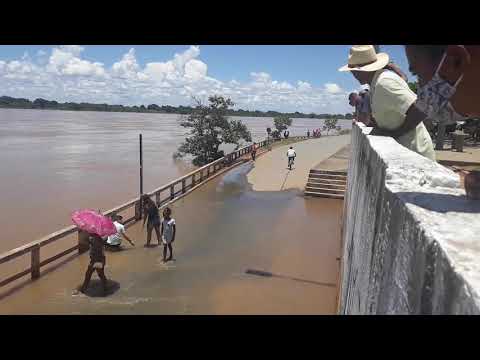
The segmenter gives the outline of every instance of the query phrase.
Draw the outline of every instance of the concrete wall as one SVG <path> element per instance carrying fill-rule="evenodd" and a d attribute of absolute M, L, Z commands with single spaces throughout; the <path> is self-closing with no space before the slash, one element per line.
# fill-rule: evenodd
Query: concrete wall
<path fill-rule="evenodd" d="M 461 189 L 458 175 L 447 169 L 401 146 L 392 138 L 368 136 L 369 128 L 354 126 L 343 223 L 343 256 L 341 268 L 341 288 L 339 310 L 341 314 L 480 314 L 480 201 L 470 201 L 465 198 L 465 191 Z"/>

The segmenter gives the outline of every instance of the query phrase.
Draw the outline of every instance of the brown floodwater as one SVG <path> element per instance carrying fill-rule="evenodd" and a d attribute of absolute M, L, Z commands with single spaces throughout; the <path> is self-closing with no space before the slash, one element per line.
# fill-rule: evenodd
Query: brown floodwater
<path fill-rule="evenodd" d="M 0 109 L 0 227 L 2 231 L 0 237 L 0 253 L 7 251 L 70 225 L 70 213 L 77 208 L 90 208 L 108 210 L 139 195 L 139 169 L 138 134 L 143 133 L 144 155 L 144 191 L 150 191 L 192 170 L 185 162 L 174 162 L 172 155 L 185 136 L 184 129 L 178 125 L 179 115 L 33 110 Z M 264 139 L 266 127 L 273 125 L 272 118 L 239 118 L 247 124 L 255 140 Z M 317 119 L 294 119 L 290 132 L 292 136 L 305 134 L 307 128 L 320 128 L 324 121 Z M 341 125 L 346 128 L 351 127 L 350 121 L 346 121 Z M 0 265 L 0 275 L 5 270 Z"/>
<path fill-rule="evenodd" d="M 255 192 L 250 189 L 245 176 L 250 166 L 246 164 L 216 178 L 172 206 L 178 229 L 177 239 L 174 244 L 174 262 L 165 265 L 161 263 L 161 248 L 144 248 L 145 236 L 139 223 L 128 229 L 128 234 L 138 244 L 134 249 L 125 244 L 126 251 L 107 254 L 107 276 L 121 285 L 111 296 L 104 297 L 72 296 L 72 290 L 81 283 L 88 261 L 88 254 L 77 257 L 51 272 L 0 299 L 0 314 L 331 314 L 335 313 L 337 288 L 285 278 L 261 277 L 245 274 L 246 269 L 259 269 L 288 277 L 323 283 L 336 284 L 339 270 L 337 259 L 340 253 L 340 220 L 343 202 L 331 199 L 306 199 L 298 192 Z"/>

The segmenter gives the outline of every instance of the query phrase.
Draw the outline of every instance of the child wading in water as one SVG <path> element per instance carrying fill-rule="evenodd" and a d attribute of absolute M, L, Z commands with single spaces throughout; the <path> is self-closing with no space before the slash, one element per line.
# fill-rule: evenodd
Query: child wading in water
<path fill-rule="evenodd" d="M 163 210 L 163 216 L 164 218 L 161 225 L 161 231 L 162 241 L 164 246 L 163 253 L 163 262 L 166 262 L 172 260 L 173 256 L 172 243 L 174 242 L 176 233 L 176 227 L 175 220 L 171 216 L 172 212 L 170 208 L 168 207 Z M 168 259 L 166 258 L 167 250 L 167 246 L 170 252 L 170 255 Z"/>

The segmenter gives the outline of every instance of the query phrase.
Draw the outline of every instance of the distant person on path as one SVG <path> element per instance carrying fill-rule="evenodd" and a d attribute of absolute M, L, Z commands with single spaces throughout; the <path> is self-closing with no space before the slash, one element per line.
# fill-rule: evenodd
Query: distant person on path
<path fill-rule="evenodd" d="M 348 64 L 339 69 L 339 71 L 350 71 L 361 85 L 370 84 L 370 91 L 372 115 L 377 125 L 372 131 L 370 135 L 383 135 L 382 130 L 395 130 L 401 127 L 406 120 L 407 113 L 410 108 L 415 102 L 417 98 L 402 77 L 395 72 L 387 68 L 389 61 L 389 56 L 385 53 L 376 54 L 373 45 L 358 45 L 351 48 Z M 434 161 L 435 161 L 435 155 L 432 140 L 424 124 L 420 122 L 417 126 L 405 134 L 396 138 L 397 142 L 410 149 Z"/>
<path fill-rule="evenodd" d="M 176 226 L 175 219 L 171 218 L 172 210 L 168 207 L 166 207 L 163 212 L 163 219 L 161 227 L 161 231 L 162 241 L 164 246 L 163 253 L 163 262 L 169 261 L 173 259 L 173 253 L 172 244 L 175 240 L 176 232 Z M 167 247 L 170 252 L 170 256 L 166 259 L 167 251 Z"/>
<path fill-rule="evenodd" d="M 311 131 L 307 130 L 307 137 L 310 137 L 310 132 Z"/>
<path fill-rule="evenodd" d="M 147 241 L 146 246 L 148 247 L 150 246 L 152 231 L 155 230 L 157 238 L 158 245 L 160 245 L 160 241 L 161 237 L 160 232 L 160 217 L 158 209 L 154 201 L 147 195 L 143 195 L 144 216 L 143 227 L 145 226 L 145 222 L 147 221 Z"/>
<path fill-rule="evenodd" d="M 252 146 L 251 155 L 252 156 L 252 160 L 255 161 L 256 159 L 257 146 L 255 142 L 254 142 Z"/>
<path fill-rule="evenodd" d="M 291 146 L 287 152 L 288 163 L 288 167 L 291 168 L 291 165 L 293 165 L 296 155 L 296 153 L 292 146 Z"/>
<path fill-rule="evenodd" d="M 117 230 L 117 233 L 108 237 L 106 243 L 106 247 L 108 250 L 117 251 L 121 250 L 121 243 L 123 238 L 129 242 L 131 246 L 135 246 L 134 242 L 126 235 L 125 228 L 121 222 L 123 218 L 119 215 L 115 215 L 111 217 Z"/>
<path fill-rule="evenodd" d="M 91 276 L 95 270 L 101 280 L 104 294 L 106 293 L 107 287 L 107 279 L 104 272 L 104 268 L 106 263 L 106 258 L 104 252 L 104 246 L 105 242 L 101 237 L 95 234 L 89 234 L 90 253 L 90 262 L 87 269 L 84 282 L 80 289 L 80 291 L 84 294 L 91 280 Z"/>

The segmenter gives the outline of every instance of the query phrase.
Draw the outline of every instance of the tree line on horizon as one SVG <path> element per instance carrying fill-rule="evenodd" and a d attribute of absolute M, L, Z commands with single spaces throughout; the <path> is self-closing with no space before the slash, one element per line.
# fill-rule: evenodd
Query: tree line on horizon
<path fill-rule="evenodd" d="M 61 103 L 40 98 L 38 98 L 33 101 L 23 98 L 15 98 L 3 95 L 0 99 L 0 108 L 27 109 L 42 109 L 55 110 L 78 111 L 93 111 L 116 112 L 153 113 L 190 115 L 195 108 L 190 106 L 176 106 L 151 104 L 146 106 L 144 105 L 137 106 L 111 105 L 105 103 L 101 104 L 88 103 L 84 102 L 79 103 L 71 102 Z M 241 109 L 236 110 L 232 109 L 228 109 L 225 114 L 228 116 L 268 117 L 287 116 L 293 118 L 309 118 L 332 119 L 353 119 L 353 114 L 317 114 L 313 113 L 307 114 L 298 112 L 290 113 L 285 113 L 274 111 L 245 110 Z"/>

